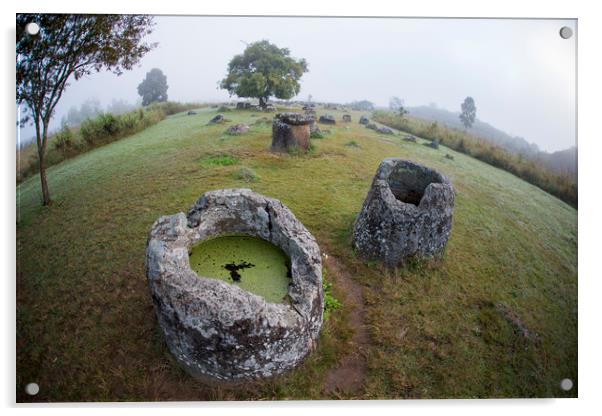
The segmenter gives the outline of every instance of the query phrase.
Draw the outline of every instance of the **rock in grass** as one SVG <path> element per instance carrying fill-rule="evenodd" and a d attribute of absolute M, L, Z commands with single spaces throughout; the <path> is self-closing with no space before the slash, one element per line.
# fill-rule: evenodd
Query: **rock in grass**
<path fill-rule="evenodd" d="M 303 110 L 305 114 L 309 115 L 313 115 L 315 117 L 316 114 L 315 107 L 309 106 L 303 106 L 302 109 Z"/>
<path fill-rule="evenodd" d="M 312 138 L 316 138 L 311 135 L 321 135 L 320 129 L 315 121 L 316 115 L 315 108 L 311 106 L 304 106 L 303 108 L 304 114 L 312 119 L 311 123 L 310 124 L 310 137 Z"/>
<path fill-rule="evenodd" d="M 391 135 L 395 134 L 393 133 L 395 132 L 391 129 L 387 127 L 383 126 L 384 127 L 379 127 L 375 130 L 378 132 L 382 134 Z"/>
<path fill-rule="evenodd" d="M 335 118 L 331 115 L 323 115 L 319 117 L 319 123 L 325 124 L 329 124 L 333 125 L 337 123 L 336 122 Z"/>
<path fill-rule="evenodd" d="M 437 139 L 433 139 L 431 142 L 423 144 L 426 146 L 434 149 L 438 149 L 439 147 L 439 140 Z"/>
<path fill-rule="evenodd" d="M 445 176 L 434 170 L 418 164 L 397 158 L 387 158 L 381 162 L 354 227 L 353 246 L 361 257 L 367 260 L 378 260 L 392 268 L 402 265 L 415 258 L 438 258 L 443 255 L 451 230 L 455 196 L 452 184 Z"/>
<path fill-rule="evenodd" d="M 224 121 L 224 117 L 223 114 L 218 114 L 212 118 L 208 123 L 209 124 L 219 124 L 223 122 Z"/>
<path fill-rule="evenodd" d="M 187 115 L 194 115 L 198 114 L 194 111 L 191 110 L 187 112 Z"/>
<path fill-rule="evenodd" d="M 454 160 L 454 157 L 452 155 L 448 154 L 446 154 L 445 157 L 446 158 L 450 160 Z"/>
<path fill-rule="evenodd" d="M 376 131 L 378 128 L 378 126 L 374 123 L 368 123 L 367 125 L 366 123 L 366 128 L 371 129 Z"/>
<path fill-rule="evenodd" d="M 366 125 L 370 122 L 369 121 L 368 117 L 362 115 L 359 120 L 359 124 Z"/>
<path fill-rule="evenodd" d="M 227 129 L 226 133 L 230 135 L 241 135 L 247 133 L 249 130 L 249 126 L 243 123 L 239 123 L 241 124 L 236 124 L 232 126 L 231 126 Z"/>
<path fill-rule="evenodd" d="M 405 141 L 416 143 L 416 137 L 412 135 L 408 134 L 406 134 L 403 139 Z"/>
<path fill-rule="evenodd" d="M 171 353 L 183 368 L 192 376 L 207 381 L 229 383 L 275 376 L 295 367 L 315 348 L 323 321 L 324 299 L 320 250 L 313 236 L 280 201 L 257 194 L 248 189 L 226 189 L 208 192 L 201 196 L 188 212 L 161 217 L 154 223 L 149 236 L 146 251 L 146 274 L 159 325 Z M 263 239 L 282 249 L 289 258 L 291 266 L 291 280 L 288 290 L 288 303 L 269 303 L 262 297 L 220 280 L 198 276 L 190 267 L 189 252 L 192 246 L 208 238 L 241 233 Z"/>

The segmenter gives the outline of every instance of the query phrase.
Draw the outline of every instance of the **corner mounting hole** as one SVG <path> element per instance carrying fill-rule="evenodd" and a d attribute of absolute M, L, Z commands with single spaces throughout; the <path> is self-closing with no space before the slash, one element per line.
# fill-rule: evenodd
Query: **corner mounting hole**
<path fill-rule="evenodd" d="M 28 383 L 25 388 L 25 392 L 29 395 L 34 396 L 38 394 L 40 389 L 38 384 L 36 383 Z"/>
<path fill-rule="evenodd" d="M 560 29 L 559 33 L 562 39 L 567 39 L 571 38 L 573 34 L 573 31 L 570 27 L 566 26 L 565 26 Z"/>
<path fill-rule="evenodd" d="M 560 384 L 561 389 L 565 391 L 569 391 L 572 389 L 573 385 L 572 379 L 566 378 L 562 380 Z"/>
<path fill-rule="evenodd" d="M 40 26 L 36 23 L 35 22 L 31 22 L 27 24 L 25 28 L 27 33 L 32 36 L 34 36 L 38 34 L 40 30 Z"/>

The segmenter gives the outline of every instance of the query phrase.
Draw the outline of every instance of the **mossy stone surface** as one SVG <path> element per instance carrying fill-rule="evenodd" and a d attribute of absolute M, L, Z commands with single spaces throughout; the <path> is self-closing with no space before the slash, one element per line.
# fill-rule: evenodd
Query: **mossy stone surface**
<path fill-rule="evenodd" d="M 283 303 L 286 297 L 290 281 L 289 260 L 285 253 L 279 248 L 267 241 L 256 237 L 236 235 L 218 237 L 204 241 L 192 248 L 189 259 L 191 269 L 202 277 L 218 279 L 237 286 L 247 291 L 263 297 L 269 303 Z"/>

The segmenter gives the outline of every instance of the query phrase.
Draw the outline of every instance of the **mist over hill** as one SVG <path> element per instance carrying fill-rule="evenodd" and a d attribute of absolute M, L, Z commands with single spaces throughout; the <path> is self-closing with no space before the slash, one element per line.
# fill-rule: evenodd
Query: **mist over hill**
<path fill-rule="evenodd" d="M 567 149 L 551 153 L 540 150 L 536 144 L 528 142 L 525 138 L 517 136 L 513 136 L 483 121 L 476 119 L 474 124 L 467 132 L 514 153 L 520 154 L 526 158 L 540 162 L 548 168 L 558 173 L 566 173 L 576 177 L 577 173 L 577 147 L 573 146 Z M 453 112 L 433 105 L 425 106 L 408 107 L 409 116 L 430 121 L 435 121 L 440 124 L 450 128 L 465 130 L 459 118 L 459 112 Z"/>
<path fill-rule="evenodd" d="M 568 149 L 563 150 L 551 153 L 541 152 L 537 155 L 537 160 L 547 167 L 557 172 L 565 172 L 576 178 L 578 169 L 578 164 L 577 160 L 578 156 L 577 146 L 573 146 Z"/>

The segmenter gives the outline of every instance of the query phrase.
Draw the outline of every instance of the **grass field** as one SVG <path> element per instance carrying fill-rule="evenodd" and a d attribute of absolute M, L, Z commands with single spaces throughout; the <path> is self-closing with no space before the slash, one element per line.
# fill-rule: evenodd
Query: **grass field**
<path fill-rule="evenodd" d="M 205 107 L 194 116 L 179 113 L 139 133 L 61 163 L 47 170 L 53 205 L 42 208 L 37 174 L 17 186 L 17 401 L 186 400 L 364 398 L 576 397 L 577 386 L 577 211 L 556 198 L 506 172 L 441 146 L 438 150 L 401 140 L 401 136 L 383 136 L 356 123 L 361 113 L 352 112 L 353 122 L 322 127 L 331 132 L 313 141 L 313 150 L 305 156 L 270 153 L 271 122 L 255 122 L 265 115 L 242 111 L 224 113 L 231 123 L 246 122 L 252 126 L 247 135 L 227 136 L 226 125 L 206 126 L 216 111 Z M 297 369 L 280 378 L 230 389 L 203 385 L 187 376 L 171 359 L 158 328 L 144 273 L 144 254 L 147 236 L 153 222 L 161 215 L 185 211 L 206 190 L 244 186 L 284 202 L 317 239 L 323 253 L 338 259 L 362 288 L 370 342 L 365 352 L 367 367 L 361 392 L 323 393 L 324 378 L 351 347 L 353 330 L 346 318 L 352 306 L 344 302 L 345 293 L 333 283 L 333 294 L 344 301 L 341 308 L 333 312 L 322 332 L 318 350 Z M 457 192 L 453 228 L 444 259 L 437 264 L 417 264 L 394 273 L 357 260 L 350 246 L 351 230 L 379 162 L 386 157 L 402 157 L 434 168 L 449 176 Z M 512 312 L 535 336 L 527 339 L 499 309 Z M 23 387 L 33 380 L 41 386 L 36 397 L 25 396 Z M 559 386 L 564 377 L 575 381 L 574 389 L 564 393 Z M 330 111 L 339 121 L 343 113 Z"/>

